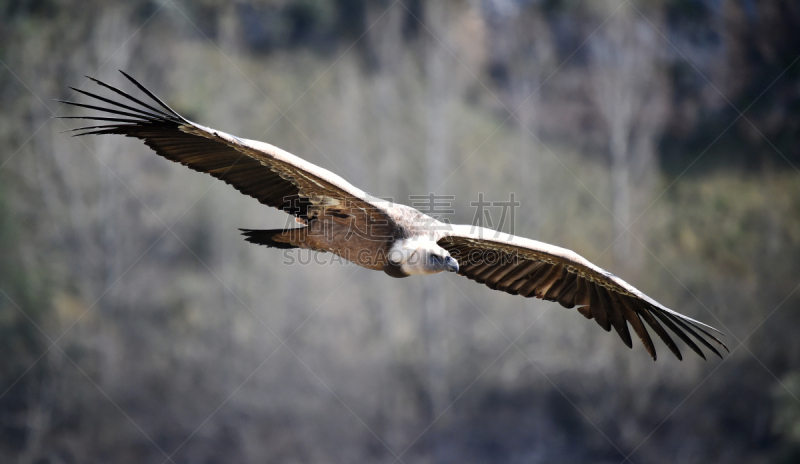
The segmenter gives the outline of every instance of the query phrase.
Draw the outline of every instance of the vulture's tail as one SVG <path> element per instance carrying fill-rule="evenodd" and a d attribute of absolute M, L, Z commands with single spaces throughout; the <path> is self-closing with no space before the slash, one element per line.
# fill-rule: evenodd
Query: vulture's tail
<path fill-rule="evenodd" d="M 288 229 L 260 230 L 239 229 L 245 237 L 247 242 L 263 245 L 273 248 L 288 249 L 299 248 L 299 246 L 293 244 L 301 241 L 304 227 Z"/>

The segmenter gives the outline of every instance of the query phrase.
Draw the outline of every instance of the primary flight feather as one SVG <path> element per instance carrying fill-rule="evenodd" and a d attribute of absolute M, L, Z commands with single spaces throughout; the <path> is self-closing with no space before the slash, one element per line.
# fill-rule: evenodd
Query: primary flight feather
<path fill-rule="evenodd" d="M 626 345 L 632 346 L 629 325 L 655 361 L 656 352 L 646 324 L 680 360 L 681 354 L 670 332 L 679 338 L 701 357 L 705 356 L 698 343 L 721 357 L 715 345 L 728 349 L 711 331 L 719 333 L 716 329 L 664 307 L 626 282 L 567 249 L 474 226 L 443 223 L 411 207 L 372 197 L 335 174 L 267 143 L 244 139 L 194 123 L 182 117 L 135 80 L 123 72 L 126 77 L 152 101 L 146 102 L 94 78 L 88 79 L 124 98 L 123 102 L 73 88 L 77 92 L 113 106 L 109 108 L 63 100 L 67 104 L 103 112 L 102 116 L 69 116 L 64 118 L 100 121 L 95 125 L 75 129 L 76 135 L 101 134 L 119 134 L 140 139 L 161 156 L 217 178 L 266 205 L 280 209 L 296 217 L 300 227 L 274 230 L 242 230 L 247 241 L 275 248 L 301 248 L 334 253 L 349 261 L 372 270 L 382 270 L 394 278 L 451 271 L 494 289 L 517 295 L 555 301 L 567 308 L 575 308 L 588 319 L 594 319 L 606 331 L 614 329 Z"/>

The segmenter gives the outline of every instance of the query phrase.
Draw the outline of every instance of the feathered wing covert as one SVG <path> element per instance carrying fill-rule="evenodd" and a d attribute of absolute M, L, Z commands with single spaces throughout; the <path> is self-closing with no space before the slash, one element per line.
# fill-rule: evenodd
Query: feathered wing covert
<path fill-rule="evenodd" d="M 281 209 L 305 223 L 322 209 L 331 221 L 348 221 L 350 229 L 363 232 L 351 245 L 388 251 L 393 241 L 419 234 L 420 218 L 434 220 L 411 208 L 390 203 L 370 196 L 335 174 L 269 144 L 240 138 L 192 122 L 182 117 L 123 71 L 124 76 L 152 100 L 148 103 L 91 77 L 92 81 L 124 98 L 124 103 L 72 87 L 77 92 L 113 106 L 109 108 L 68 101 L 62 103 L 102 112 L 103 116 L 78 116 L 65 118 L 98 121 L 102 124 L 75 129 L 76 135 L 103 134 L 119 134 L 140 139 L 161 156 L 217 178 L 266 205 Z M 631 348 L 630 325 L 654 360 L 657 354 L 645 323 L 660 337 L 676 357 L 683 358 L 668 329 L 704 359 L 704 354 L 695 340 L 721 357 L 720 353 L 710 342 L 728 348 L 710 332 L 718 330 L 664 307 L 621 279 L 599 268 L 572 251 L 536 241 L 469 226 L 453 226 L 437 232 L 439 245 L 459 261 L 459 274 L 500 291 L 557 302 L 568 308 L 576 307 L 586 318 L 593 319 L 608 332 L 613 327 L 625 344 Z M 272 233 L 276 231 L 244 231 L 249 240 L 259 243 L 256 232 Z"/>

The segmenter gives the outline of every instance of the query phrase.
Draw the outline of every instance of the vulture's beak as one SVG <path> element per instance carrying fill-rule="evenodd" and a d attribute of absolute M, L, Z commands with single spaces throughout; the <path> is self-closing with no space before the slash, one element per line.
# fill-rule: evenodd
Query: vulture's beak
<path fill-rule="evenodd" d="M 446 264 L 448 271 L 453 272 L 458 272 L 459 268 L 458 262 L 453 258 L 451 257 L 447 257 Z"/>

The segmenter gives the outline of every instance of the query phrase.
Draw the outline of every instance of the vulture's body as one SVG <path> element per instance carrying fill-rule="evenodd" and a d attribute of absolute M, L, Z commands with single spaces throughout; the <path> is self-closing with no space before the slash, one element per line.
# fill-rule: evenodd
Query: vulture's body
<path fill-rule="evenodd" d="M 715 329 L 664 307 L 621 279 L 599 268 L 572 251 L 544 243 L 473 226 L 445 224 L 413 208 L 370 196 L 335 174 L 267 143 L 239 138 L 186 120 L 137 82 L 124 74 L 153 101 L 148 103 L 99 81 L 92 80 L 128 100 L 124 103 L 77 89 L 73 90 L 114 106 L 110 108 L 71 102 L 66 103 L 103 112 L 102 116 L 78 116 L 73 118 L 101 121 L 100 125 L 79 128 L 76 135 L 99 134 L 120 134 L 141 139 L 159 155 L 215 177 L 266 205 L 278 208 L 296 217 L 299 227 L 285 230 L 242 230 L 248 241 L 276 248 L 301 248 L 334 253 L 365 268 L 383 271 L 394 277 L 452 271 L 499 291 L 558 302 L 566 308 L 576 307 L 586 318 L 593 319 L 608 332 L 613 327 L 627 346 L 632 346 L 628 325 L 632 328 L 652 357 L 656 358 L 655 348 L 645 325 L 649 326 L 680 360 L 681 355 L 667 328 L 701 356 L 705 357 L 697 342 L 719 355 L 712 343 L 728 348 L 709 332 Z"/>

